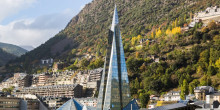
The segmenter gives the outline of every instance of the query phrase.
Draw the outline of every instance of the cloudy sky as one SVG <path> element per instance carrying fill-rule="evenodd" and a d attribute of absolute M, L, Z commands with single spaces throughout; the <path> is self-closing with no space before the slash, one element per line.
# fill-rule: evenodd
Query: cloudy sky
<path fill-rule="evenodd" d="M 92 1 L 93 0 L 0 0 L 0 42 L 8 43 L 18 45 L 29 45 L 35 47 L 36 47 L 43 43 L 63 29 L 71 19 L 73 17 L 88 3 Z"/>

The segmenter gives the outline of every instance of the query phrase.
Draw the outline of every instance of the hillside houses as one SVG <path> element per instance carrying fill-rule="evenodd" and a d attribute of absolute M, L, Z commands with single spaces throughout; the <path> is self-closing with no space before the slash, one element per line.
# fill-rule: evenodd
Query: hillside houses
<path fill-rule="evenodd" d="M 55 89 L 57 88 L 53 88 L 58 86 L 62 88 L 63 86 L 66 87 L 65 85 L 72 85 L 77 84 L 81 86 L 83 90 L 88 88 L 90 91 L 90 96 L 93 96 L 98 89 L 99 88 L 99 84 L 100 82 L 103 69 L 101 68 L 97 68 L 99 69 L 80 71 L 67 71 L 51 73 L 43 73 L 39 74 L 29 75 L 25 73 L 15 73 L 13 77 L 6 79 L 1 83 L 0 84 L 0 89 L 7 88 L 13 86 L 15 87 L 15 91 L 17 90 L 22 91 L 24 92 L 20 92 L 23 94 L 29 93 L 28 92 L 27 90 L 26 92 L 22 90 L 24 89 L 29 90 L 29 88 L 39 95 L 44 95 L 45 97 L 47 93 L 52 93 L 51 90 Z M 43 88 L 46 90 L 39 92 L 37 91 L 42 89 Z M 59 93 L 57 93 L 58 95 L 56 96 L 59 96 Z M 48 89 L 47 91 L 47 87 L 49 87 Z M 60 92 L 60 93 L 64 94 L 61 92 Z M 41 93 L 44 92 L 46 93 Z"/>
<path fill-rule="evenodd" d="M 214 19 L 215 18 L 220 17 L 220 8 L 217 6 L 213 6 L 215 7 L 209 7 L 204 11 L 200 11 L 202 12 L 195 13 L 194 20 L 195 22 L 199 22 L 199 20 L 205 21 L 206 20 Z"/>
<path fill-rule="evenodd" d="M 208 7 L 205 11 L 201 11 L 197 13 L 194 14 L 193 23 L 192 21 L 189 25 L 189 27 L 194 27 L 196 23 L 201 22 L 205 23 L 204 24 L 204 26 L 208 26 L 206 25 L 211 21 L 213 21 L 220 22 L 220 8 L 217 6 L 213 6 L 215 7 Z"/>

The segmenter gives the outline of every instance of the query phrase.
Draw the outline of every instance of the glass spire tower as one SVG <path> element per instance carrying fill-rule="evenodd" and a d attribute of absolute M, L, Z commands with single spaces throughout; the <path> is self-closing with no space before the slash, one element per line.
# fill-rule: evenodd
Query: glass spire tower
<path fill-rule="evenodd" d="M 129 83 L 126 65 L 125 60 L 124 52 L 119 24 L 118 14 L 117 12 L 117 8 L 115 5 L 115 7 L 111 29 L 109 31 L 108 40 L 107 53 L 105 59 L 104 69 L 103 73 L 100 87 L 99 92 L 97 107 L 97 110 L 110 110 L 108 109 L 115 110 L 122 110 L 131 100 L 130 92 Z"/>

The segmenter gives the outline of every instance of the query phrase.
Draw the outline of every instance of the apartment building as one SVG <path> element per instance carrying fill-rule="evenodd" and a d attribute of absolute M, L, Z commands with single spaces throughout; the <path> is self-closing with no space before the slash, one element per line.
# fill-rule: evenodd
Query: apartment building
<path fill-rule="evenodd" d="M 77 84 L 72 84 L 74 85 L 58 85 L 46 86 L 32 87 L 24 88 L 19 92 L 16 94 L 33 94 L 43 97 L 50 97 L 48 96 L 55 97 L 64 97 L 71 98 L 75 97 L 78 98 L 82 97 L 82 86 Z"/>
<path fill-rule="evenodd" d="M 182 91 L 170 91 L 172 92 L 168 92 L 164 97 L 164 100 L 167 101 L 178 101 L 182 98 L 180 98 L 180 92 Z"/>
<path fill-rule="evenodd" d="M 86 106 L 96 107 L 97 103 L 97 98 L 75 98 L 75 100 L 82 104 Z"/>

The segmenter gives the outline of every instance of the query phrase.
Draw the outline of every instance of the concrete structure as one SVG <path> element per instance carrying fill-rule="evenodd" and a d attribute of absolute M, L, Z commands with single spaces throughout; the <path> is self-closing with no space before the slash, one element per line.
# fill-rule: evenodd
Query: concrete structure
<path fill-rule="evenodd" d="M 150 98 L 150 102 L 154 102 L 159 100 L 160 97 L 156 95 L 151 95 Z"/>
<path fill-rule="evenodd" d="M 61 70 L 66 67 L 67 67 L 67 64 L 64 62 L 55 62 L 52 69 L 53 72 L 58 72 L 56 71 Z"/>
<path fill-rule="evenodd" d="M 195 110 L 196 108 L 200 108 L 198 106 L 194 105 L 187 104 L 183 103 L 174 103 L 176 104 L 171 104 L 167 105 L 154 108 L 148 110 Z M 142 109 L 140 110 L 145 110 L 143 109 Z"/>
<path fill-rule="evenodd" d="M 52 109 L 53 110 L 54 110 L 62 106 L 65 102 L 69 100 L 69 98 L 55 97 L 45 97 L 40 100 L 44 100 L 42 101 L 48 105 L 48 108 Z"/>
<path fill-rule="evenodd" d="M 34 74 L 32 78 L 32 85 L 30 86 L 34 87 L 38 86 L 39 78 L 39 74 Z"/>
<path fill-rule="evenodd" d="M 40 74 L 38 80 L 38 84 L 36 85 L 40 86 L 44 86 L 46 83 L 46 81 L 49 77 L 49 75 L 44 73 L 42 74 Z"/>
<path fill-rule="evenodd" d="M 23 77 L 18 80 L 18 86 L 21 87 L 27 87 L 31 86 L 32 82 L 32 76 L 31 75 L 27 75 Z"/>
<path fill-rule="evenodd" d="M 96 107 L 97 103 L 97 98 L 75 98 L 76 101 L 86 106 Z"/>
<path fill-rule="evenodd" d="M 15 73 L 14 76 L 6 79 L 0 83 L 0 90 L 2 90 L 4 88 L 8 88 L 12 86 L 16 87 L 14 88 L 16 89 L 25 87 L 29 87 L 31 84 L 31 82 L 32 76 L 25 73 Z"/>
<path fill-rule="evenodd" d="M 102 80 L 101 79 L 101 77 L 103 70 L 103 68 L 97 68 L 99 69 L 90 70 L 89 73 L 89 82 L 98 81 Z"/>
<path fill-rule="evenodd" d="M 201 87 L 196 87 L 194 90 L 195 98 L 199 100 L 204 100 L 205 102 L 206 98 L 206 95 L 214 93 L 214 88 L 213 88 L 210 86 L 199 86 Z"/>
<path fill-rule="evenodd" d="M 220 8 L 216 6 L 214 7 L 209 7 L 204 11 L 199 12 L 195 14 L 194 19 L 195 22 L 199 22 L 199 20 L 202 20 L 204 22 L 208 22 L 212 20 L 219 20 L 220 18 Z"/>
<path fill-rule="evenodd" d="M 17 98 L 7 97 L 0 97 L 0 110 L 19 110 L 20 108 L 20 103 L 21 99 Z"/>
<path fill-rule="evenodd" d="M 218 93 L 214 93 L 212 94 L 206 95 L 206 103 L 209 104 L 213 104 L 214 101 L 216 101 L 220 102 L 220 92 L 216 92 Z"/>
<path fill-rule="evenodd" d="M 41 110 L 39 108 L 40 104 L 38 100 L 28 99 L 24 100 L 21 100 L 20 103 L 20 110 Z"/>
<path fill-rule="evenodd" d="M 50 59 L 43 59 L 41 60 L 41 64 L 44 64 L 42 65 L 47 64 L 48 64 L 52 65 L 54 61 L 52 58 L 48 58 Z"/>
<path fill-rule="evenodd" d="M 38 100 L 34 99 L 24 99 L 24 100 L 19 98 L 13 97 L 0 97 L 0 110 L 46 110 L 44 109 L 40 109 L 40 102 Z"/>
<path fill-rule="evenodd" d="M 77 84 L 73 84 L 75 85 L 62 85 L 46 86 L 32 87 L 24 88 L 19 92 L 16 93 L 19 94 L 33 94 L 43 97 L 50 97 L 48 96 L 55 97 L 64 97 L 71 98 L 75 97 L 78 98 L 82 97 L 82 86 Z"/>
<path fill-rule="evenodd" d="M 164 100 L 167 101 L 177 101 L 181 100 L 180 96 L 180 92 L 182 91 L 172 91 L 170 92 L 169 92 L 164 96 Z"/>
<path fill-rule="evenodd" d="M 148 109 L 152 109 L 156 107 L 156 103 L 152 103 L 154 104 L 149 104 L 148 107 Z"/>

